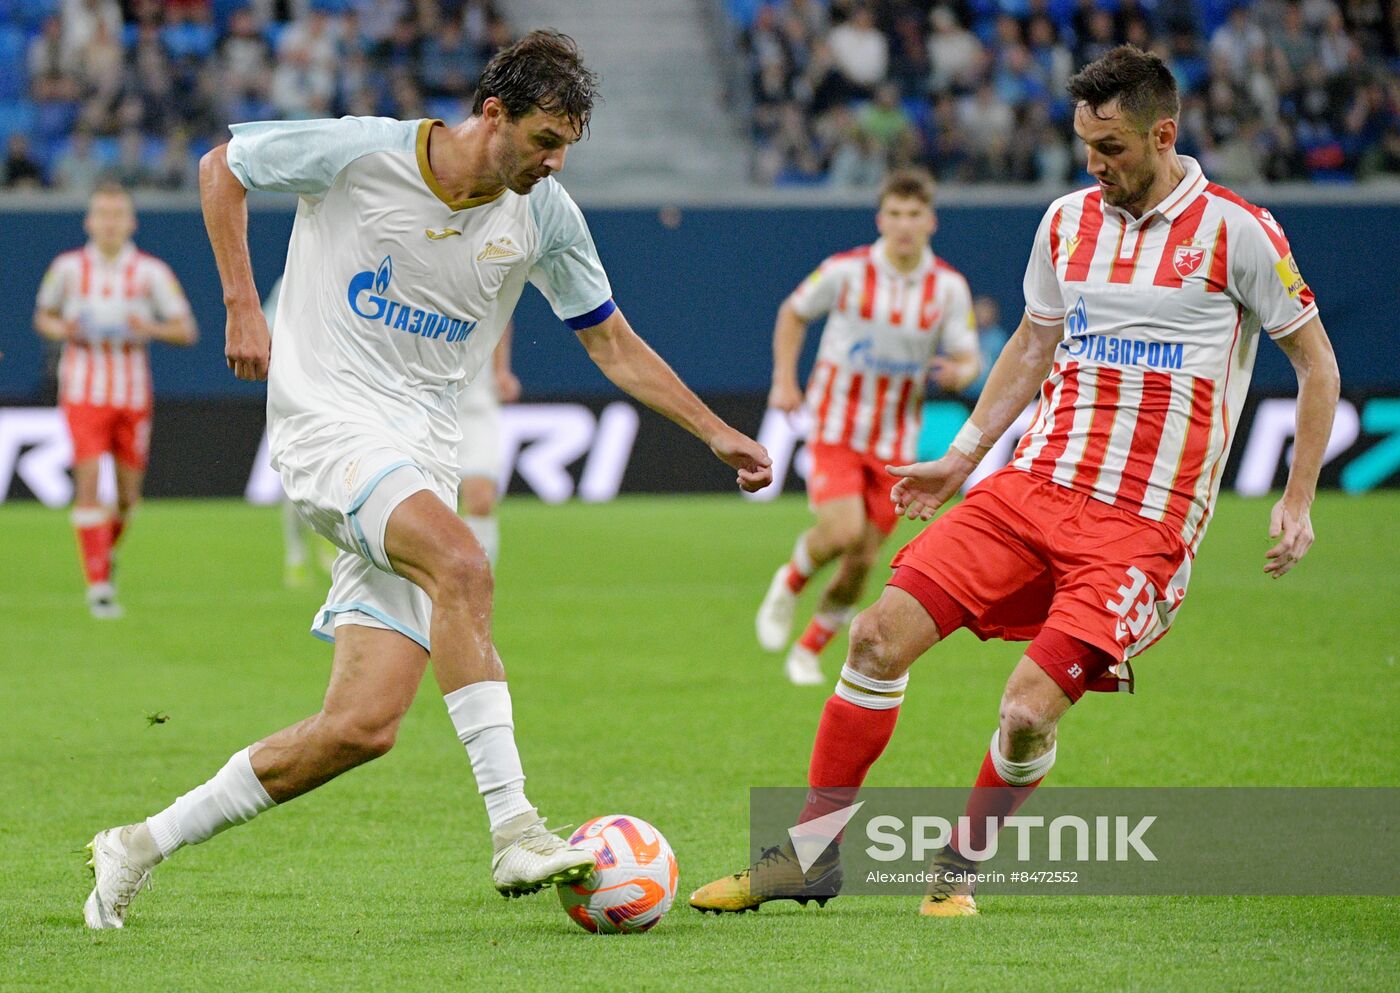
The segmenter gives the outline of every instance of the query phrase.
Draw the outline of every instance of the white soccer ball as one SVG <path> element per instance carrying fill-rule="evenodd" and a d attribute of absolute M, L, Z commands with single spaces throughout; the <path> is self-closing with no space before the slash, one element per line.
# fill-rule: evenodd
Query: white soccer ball
<path fill-rule="evenodd" d="M 582 882 L 557 886 L 559 897 L 566 912 L 580 926 L 592 933 L 633 933 L 646 931 L 655 925 L 671 907 L 677 889 L 678 867 L 675 855 L 663 835 L 648 822 L 628 815 L 607 815 L 591 819 L 571 835 L 570 843 L 593 851 L 596 867 L 593 873 Z"/>

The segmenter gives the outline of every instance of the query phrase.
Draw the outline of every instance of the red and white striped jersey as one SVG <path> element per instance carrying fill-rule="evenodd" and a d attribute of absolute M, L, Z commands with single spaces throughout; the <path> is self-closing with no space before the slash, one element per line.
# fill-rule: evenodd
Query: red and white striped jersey
<path fill-rule="evenodd" d="M 85 340 L 65 342 L 59 368 L 59 397 L 62 404 L 84 404 L 142 410 L 149 408 L 153 399 L 146 345 L 129 330 L 128 319 L 134 315 L 149 321 L 164 321 L 188 314 L 191 309 L 175 276 L 165 263 L 126 244 L 114 259 L 105 258 L 93 244 L 59 255 L 49 267 L 40 286 L 36 306 L 78 322 Z"/>
<path fill-rule="evenodd" d="M 1157 208 L 1138 219 L 1104 202 L 1097 187 L 1055 200 L 1040 224 L 1024 280 L 1027 315 L 1038 325 L 1064 324 L 1064 333 L 1031 426 L 1016 448 L 1012 465 L 1173 528 L 1193 555 L 1209 520 L 1252 372 L 1260 329 L 1275 340 L 1294 332 L 1318 313 L 1313 294 L 1300 274 L 1283 231 L 1269 212 L 1206 180 L 1195 161 L 1183 156 L 1187 176 Z"/>
<path fill-rule="evenodd" d="M 938 351 L 950 355 L 976 354 L 977 342 L 970 289 L 963 275 L 926 249 L 920 266 L 910 274 L 901 273 L 888 261 L 882 240 L 873 244 L 829 257 L 787 299 L 799 317 L 809 321 L 828 314 L 816 365 L 808 384 L 807 402 L 817 419 L 810 439 L 901 463 L 914 460 L 929 363 Z"/>

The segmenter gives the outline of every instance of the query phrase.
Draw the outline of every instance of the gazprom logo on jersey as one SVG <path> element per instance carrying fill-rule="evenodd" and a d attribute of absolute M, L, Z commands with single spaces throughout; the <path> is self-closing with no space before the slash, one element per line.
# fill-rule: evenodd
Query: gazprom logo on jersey
<path fill-rule="evenodd" d="M 1089 333 L 1087 311 L 1082 297 L 1064 319 L 1068 337 L 1060 343 L 1069 357 L 1124 366 L 1141 366 L 1178 370 L 1182 368 L 1184 344 L 1141 340 Z"/>
<path fill-rule="evenodd" d="M 425 338 L 455 343 L 464 340 L 477 325 L 477 320 L 453 317 L 424 310 L 391 298 L 387 294 L 393 275 L 392 256 L 386 256 L 375 271 L 364 271 L 354 274 L 348 285 L 348 300 L 351 310 L 360 317 L 381 322 L 388 327 Z"/>
<path fill-rule="evenodd" d="M 863 339 L 850 346 L 848 353 L 848 360 L 852 367 L 865 373 L 894 376 L 919 376 L 924 370 L 924 363 L 903 361 L 898 359 L 880 357 L 875 354 L 873 339 Z"/>

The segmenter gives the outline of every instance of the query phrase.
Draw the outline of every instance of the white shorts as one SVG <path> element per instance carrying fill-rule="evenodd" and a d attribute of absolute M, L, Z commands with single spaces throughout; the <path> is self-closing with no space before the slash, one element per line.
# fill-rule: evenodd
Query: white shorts
<path fill-rule="evenodd" d="M 502 454 L 501 437 L 501 406 L 496 394 L 494 380 L 490 369 L 484 369 L 473 382 L 464 387 L 459 395 L 458 412 L 462 437 L 459 446 L 458 461 L 459 475 L 463 478 L 483 477 L 497 482 L 501 473 Z"/>
<path fill-rule="evenodd" d="M 300 516 L 318 533 L 342 549 L 332 568 L 331 585 L 324 604 L 316 613 L 311 628 L 312 635 L 333 643 L 335 628 L 344 623 L 397 631 L 428 650 L 432 601 L 419 587 L 392 571 L 383 543 L 390 514 L 408 497 L 424 489 L 432 492 L 449 507 L 455 504 L 453 488 L 436 479 L 402 451 L 367 439 L 361 447 L 343 450 L 341 455 L 292 466 L 283 458 L 283 482 Z"/>

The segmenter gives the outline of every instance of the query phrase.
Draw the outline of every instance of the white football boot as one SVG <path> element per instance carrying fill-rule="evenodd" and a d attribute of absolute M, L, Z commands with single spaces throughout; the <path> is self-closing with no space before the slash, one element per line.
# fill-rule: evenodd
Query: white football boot
<path fill-rule="evenodd" d="M 787 582 L 788 565 L 785 563 L 777 570 L 757 613 L 755 622 L 757 638 L 762 648 L 771 652 L 780 652 L 789 642 L 798 598 L 791 590 Z"/>
<path fill-rule="evenodd" d="M 493 883 L 502 896 L 512 897 L 533 893 L 547 885 L 576 882 L 590 876 L 596 865 L 593 851 L 573 846 L 546 827 L 543 819 L 534 808 L 505 822 L 492 836 L 495 851 L 492 863 Z"/>
<path fill-rule="evenodd" d="M 96 619 L 121 619 L 124 615 L 124 610 L 117 601 L 115 589 L 110 582 L 99 582 L 87 587 L 86 598 L 91 616 Z"/>
<path fill-rule="evenodd" d="M 145 845 L 133 844 L 132 833 L 145 828 L 143 823 L 104 830 L 98 833 L 86 847 L 91 854 L 87 864 L 94 874 L 94 887 L 83 907 L 85 923 L 89 928 L 98 929 L 122 928 L 131 900 L 149 884 L 151 870 L 160 860 L 159 852 L 155 850 L 153 859 L 149 854 L 155 843 L 148 840 Z"/>
<path fill-rule="evenodd" d="M 791 684 L 801 686 L 820 685 L 825 681 L 822 673 L 818 655 L 812 652 L 799 643 L 794 643 L 786 656 L 785 665 L 785 672 Z"/>

